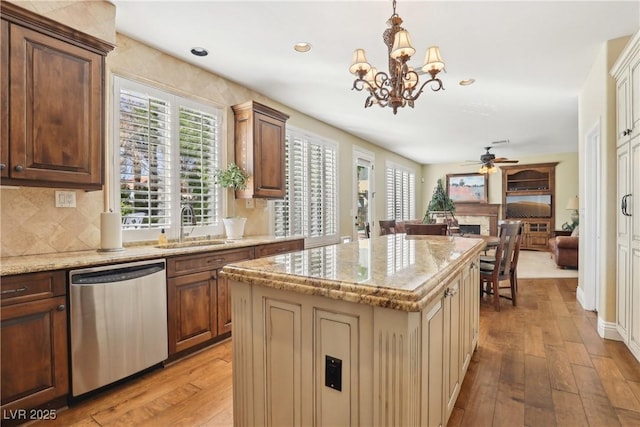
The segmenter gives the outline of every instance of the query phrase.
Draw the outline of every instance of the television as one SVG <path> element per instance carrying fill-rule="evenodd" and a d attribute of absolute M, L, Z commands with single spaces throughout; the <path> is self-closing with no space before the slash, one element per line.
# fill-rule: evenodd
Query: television
<path fill-rule="evenodd" d="M 551 195 L 506 195 L 506 218 L 550 218 L 552 215 Z"/>

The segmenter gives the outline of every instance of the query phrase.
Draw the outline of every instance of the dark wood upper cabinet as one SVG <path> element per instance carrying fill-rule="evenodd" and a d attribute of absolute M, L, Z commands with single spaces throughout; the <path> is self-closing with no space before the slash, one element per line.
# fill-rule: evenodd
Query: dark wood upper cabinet
<path fill-rule="evenodd" d="M 3 54 L 2 75 L 2 120 L 9 132 L 2 130 L 2 163 L 6 165 L 2 171 L 3 183 L 18 185 L 101 189 L 104 182 L 104 78 L 105 56 L 114 46 L 8 3 L 3 3 L 2 16 Z"/>
<path fill-rule="evenodd" d="M 285 194 L 285 153 L 286 121 L 289 116 L 255 101 L 252 101 L 232 107 L 235 118 L 235 155 L 236 163 L 251 175 L 248 186 L 246 190 L 236 191 L 236 198 L 268 198 L 272 199 L 283 198 Z"/>

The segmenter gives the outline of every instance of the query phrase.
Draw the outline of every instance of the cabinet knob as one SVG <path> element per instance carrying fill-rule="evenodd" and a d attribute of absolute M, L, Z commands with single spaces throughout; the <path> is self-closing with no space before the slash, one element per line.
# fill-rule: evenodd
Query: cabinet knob
<path fill-rule="evenodd" d="M 15 171 L 20 172 L 24 170 L 24 167 L 22 165 L 18 165 L 14 167 Z"/>
<path fill-rule="evenodd" d="M 0 163 L 0 170 L 4 170 L 6 168 L 6 164 L 4 163 Z"/>
<path fill-rule="evenodd" d="M 64 311 L 66 307 L 65 306 L 64 304 L 60 304 L 59 306 L 58 304 L 57 311 Z"/>

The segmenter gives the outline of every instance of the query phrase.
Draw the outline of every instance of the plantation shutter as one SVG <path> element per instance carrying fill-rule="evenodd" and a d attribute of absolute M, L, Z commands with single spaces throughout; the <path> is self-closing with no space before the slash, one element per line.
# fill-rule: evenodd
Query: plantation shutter
<path fill-rule="evenodd" d="M 180 143 L 180 191 L 182 203 L 188 203 L 193 207 L 198 225 L 209 225 L 219 222 L 218 214 L 219 210 L 219 187 L 214 184 L 213 175 L 219 162 L 218 145 L 216 141 L 218 133 L 218 117 L 192 108 L 180 107 L 180 123 L 179 127 Z"/>
<path fill-rule="evenodd" d="M 386 205 L 387 219 L 394 219 L 399 221 L 413 219 L 415 208 L 415 173 L 393 166 L 387 166 L 386 173 Z"/>
<path fill-rule="evenodd" d="M 273 202 L 274 222 L 274 232 L 275 236 L 302 235 L 308 238 L 307 242 L 332 236 L 337 235 L 337 150 L 334 145 L 315 140 L 311 137 L 288 131 L 285 144 L 286 184 L 285 196 L 283 200 L 278 200 Z"/>
<path fill-rule="evenodd" d="M 170 105 L 169 101 L 155 98 L 142 93 L 121 89 L 119 94 L 120 188 L 120 195 L 124 228 L 153 228 L 167 226 L 170 222 L 171 195 L 170 190 L 171 149 L 170 144 L 171 122 Z"/>

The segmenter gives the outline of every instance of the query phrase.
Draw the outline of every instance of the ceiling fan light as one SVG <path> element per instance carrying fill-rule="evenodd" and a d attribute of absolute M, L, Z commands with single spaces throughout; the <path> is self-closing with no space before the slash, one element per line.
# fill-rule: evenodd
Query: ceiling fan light
<path fill-rule="evenodd" d="M 406 56 L 410 57 L 416 52 L 412 45 L 410 37 L 409 32 L 405 30 L 400 30 L 395 34 L 393 46 L 390 54 L 391 58 L 396 59 L 402 56 Z"/>
<path fill-rule="evenodd" d="M 436 74 L 443 70 L 445 65 L 440 55 L 439 48 L 438 46 L 433 46 L 428 48 L 425 56 L 425 60 L 422 69 L 425 72 L 432 73 L 434 70 Z"/>
<path fill-rule="evenodd" d="M 367 72 L 371 69 L 371 65 L 367 62 L 364 49 L 357 49 L 354 51 L 352 64 L 349 69 L 350 73 L 357 75 L 358 71 L 362 71 Z"/>

